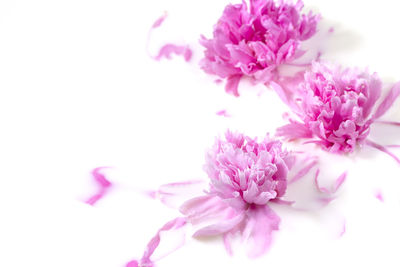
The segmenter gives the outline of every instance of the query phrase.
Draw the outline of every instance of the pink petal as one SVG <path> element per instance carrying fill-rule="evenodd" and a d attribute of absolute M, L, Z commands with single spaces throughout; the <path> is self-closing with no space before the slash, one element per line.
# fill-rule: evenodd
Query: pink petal
<path fill-rule="evenodd" d="M 371 78 L 371 80 L 369 86 L 369 91 L 370 95 L 368 97 L 366 102 L 363 106 L 363 116 L 366 118 L 370 113 L 377 100 L 378 100 L 381 94 L 382 83 L 377 74 L 374 74 Z"/>
<path fill-rule="evenodd" d="M 239 96 L 238 89 L 239 83 L 242 76 L 243 75 L 235 75 L 227 77 L 227 81 L 225 87 L 225 91 L 228 93 L 230 93 L 237 97 Z"/>
<path fill-rule="evenodd" d="M 281 85 L 272 81 L 268 83 L 272 88 L 278 95 L 284 103 L 288 105 L 290 104 L 289 99 L 288 92 L 286 90 L 285 91 Z"/>
<path fill-rule="evenodd" d="M 91 173 L 95 182 L 100 186 L 98 193 L 97 193 L 91 197 L 87 200 L 85 202 L 90 205 L 95 205 L 97 201 L 104 197 L 108 190 L 112 185 L 111 182 L 108 181 L 104 175 L 99 172 L 104 169 L 110 167 L 99 167 L 94 169 L 93 169 Z"/>
<path fill-rule="evenodd" d="M 400 126 L 400 122 L 388 121 L 375 121 L 375 123 L 388 124 L 386 125 Z"/>
<path fill-rule="evenodd" d="M 342 229 L 339 235 L 339 237 L 341 237 L 345 234 L 346 230 L 346 222 L 343 222 Z"/>
<path fill-rule="evenodd" d="M 202 196 L 191 199 L 182 204 L 180 208 L 180 212 L 185 215 L 187 219 L 190 223 L 195 225 L 201 223 L 210 219 L 213 219 L 219 216 L 228 210 L 232 209 L 223 201 L 219 197 L 207 195 L 206 196 Z"/>
<path fill-rule="evenodd" d="M 315 185 L 318 191 L 322 193 L 326 194 L 330 197 L 337 192 L 337 191 L 342 185 L 346 179 L 347 175 L 347 173 L 345 172 L 343 173 L 336 179 L 332 189 L 331 190 L 325 187 L 320 186 L 319 183 L 318 179 L 319 173 L 319 168 L 316 172 L 315 177 Z M 333 200 L 335 198 L 330 198 L 329 197 L 329 202 Z"/>
<path fill-rule="evenodd" d="M 139 263 L 135 260 L 133 260 L 129 262 L 126 264 L 126 267 L 139 267 Z"/>
<path fill-rule="evenodd" d="M 312 168 L 318 163 L 317 160 L 314 160 L 311 162 L 299 171 L 289 182 L 289 184 L 291 184 L 299 180 L 304 177 L 307 173 L 309 173 Z"/>
<path fill-rule="evenodd" d="M 174 208 L 178 208 L 182 203 L 196 195 L 201 195 L 203 192 L 205 184 L 205 181 L 201 180 L 189 180 L 191 181 L 178 182 L 161 185 L 158 190 L 153 193 L 155 197 L 153 198 L 158 198 L 164 204 L 169 207 Z"/>
<path fill-rule="evenodd" d="M 387 147 L 383 146 L 371 141 L 372 140 L 366 140 L 366 144 L 385 153 L 392 157 L 395 160 L 400 164 L 400 159 L 386 148 Z"/>
<path fill-rule="evenodd" d="M 160 27 L 164 21 L 167 17 L 168 16 L 167 12 L 163 12 L 165 13 L 153 23 L 152 27 L 153 29 L 156 28 Z"/>
<path fill-rule="evenodd" d="M 377 119 L 385 114 L 387 110 L 391 107 L 397 98 L 400 94 L 400 82 L 398 82 L 391 88 L 389 92 L 385 98 L 379 106 L 376 111 L 374 115 L 373 114 L 373 119 Z"/>
<path fill-rule="evenodd" d="M 308 127 L 307 128 L 305 124 L 299 122 L 293 121 L 292 122 L 288 124 L 278 128 L 276 131 L 276 135 L 284 137 L 290 140 L 304 139 L 311 138 L 313 137 L 312 133 Z"/>
<path fill-rule="evenodd" d="M 226 117 L 231 117 L 231 115 L 225 110 L 221 110 L 217 112 L 216 111 L 216 115 Z"/>
<path fill-rule="evenodd" d="M 345 181 L 347 177 L 347 173 L 346 172 L 342 174 L 337 178 L 337 180 L 335 182 L 333 191 L 332 192 L 332 193 L 336 193 L 339 188 L 340 188 Z"/>
<path fill-rule="evenodd" d="M 375 196 L 379 201 L 384 202 L 384 200 L 382 192 L 379 190 L 378 189 L 376 193 L 375 191 Z"/>
<path fill-rule="evenodd" d="M 190 60 L 192 56 L 192 50 L 187 46 L 181 46 L 173 44 L 167 44 L 163 46 L 160 48 L 158 55 L 153 59 L 158 60 L 159 60 L 164 57 L 168 59 L 171 59 L 171 54 L 182 55 L 187 63 Z"/>
<path fill-rule="evenodd" d="M 186 225 L 186 219 L 184 218 L 180 218 L 178 217 L 166 223 L 163 227 L 158 230 L 155 236 L 151 239 L 147 245 L 142 257 L 139 262 L 135 260 L 130 261 L 126 265 L 126 267 L 147 266 L 153 266 L 153 263 L 150 258 L 153 254 L 159 245 L 161 241 L 161 232 L 165 231 L 169 231 L 175 229 L 179 229 Z M 177 249 L 176 247 L 172 252 Z"/>
<path fill-rule="evenodd" d="M 262 206 L 258 206 L 248 212 L 248 218 L 245 227 L 243 231 L 243 236 L 249 246 L 250 246 L 248 252 L 249 257 L 257 257 L 262 255 L 268 250 L 272 240 L 272 232 L 279 229 L 280 219 L 276 213 L 267 205 Z"/>
<path fill-rule="evenodd" d="M 231 230 L 243 221 L 244 217 L 244 213 L 234 213 L 234 216 L 230 218 L 224 218 L 220 221 L 218 223 L 212 224 L 200 229 L 193 234 L 193 237 L 210 236 L 212 236 L 222 234 L 230 231 Z"/>

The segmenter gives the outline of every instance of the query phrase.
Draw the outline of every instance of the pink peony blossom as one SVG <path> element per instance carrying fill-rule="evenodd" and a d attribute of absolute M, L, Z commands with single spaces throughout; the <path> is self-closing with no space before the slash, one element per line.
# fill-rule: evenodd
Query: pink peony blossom
<path fill-rule="evenodd" d="M 250 205 L 265 205 L 269 201 L 283 196 L 286 190 L 287 184 L 287 175 L 292 163 L 293 159 L 285 150 L 282 150 L 282 144 L 278 141 L 271 140 L 267 137 L 261 142 L 257 142 L 256 139 L 252 139 L 241 134 L 236 134 L 228 131 L 225 136 L 227 140 L 217 139 L 213 148 L 208 151 L 206 158 L 206 164 L 204 168 L 211 180 L 209 194 L 218 196 L 233 207 L 240 209 L 246 208 Z"/>
<path fill-rule="evenodd" d="M 295 4 L 288 1 L 280 0 L 276 3 L 272 0 L 249 0 L 249 7 L 245 0 L 241 4 L 229 5 L 225 8 L 222 16 L 215 26 L 212 39 L 207 39 L 202 35 L 200 42 L 206 49 L 204 58 L 200 63 L 205 72 L 217 75 L 222 78 L 227 78 L 226 91 L 238 96 L 237 87 L 241 76 L 248 76 L 259 82 L 268 82 L 276 76 L 277 67 L 282 64 L 292 62 L 306 52 L 299 49 L 301 42 L 310 38 L 315 34 L 319 15 L 314 15 L 310 12 L 306 15 L 301 13 L 304 3 L 300 0 Z"/>
<path fill-rule="evenodd" d="M 362 71 L 358 69 L 344 69 L 339 66 L 333 66 L 318 62 L 313 62 L 312 69 L 304 74 L 304 80 L 296 88 L 292 88 L 293 98 L 287 101 L 301 121 L 291 120 L 289 124 L 277 129 L 277 135 L 292 139 L 312 139 L 308 142 L 316 143 L 332 153 L 346 153 L 353 152 L 359 145 L 368 144 L 382 150 L 386 149 L 367 140 L 370 130 L 370 126 L 388 110 L 400 93 L 400 83 L 396 84 L 378 107 L 373 111 L 377 102 L 381 95 L 382 83 L 377 74 L 370 74 L 366 71 Z"/>
<path fill-rule="evenodd" d="M 180 208 L 181 212 L 193 226 L 202 226 L 194 233 L 194 237 L 203 236 L 223 235 L 226 248 L 231 252 L 229 237 L 237 233 L 241 234 L 243 239 L 247 241 L 249 247 L 248 256 L 253 257 L 262 255 L 268 248 L 271 242 L 272 232 L 279 229 L 280 217 L 269 207 L 268 202 L 287 203 L 280 198 L 286 193 L 288 172 L 294 163 L 294 156 L 282 148 L 282 144 L 278 141 L 272 140 L 268 136 L 261 142 L 238 133 L 233 133 L 228 131 L 225 135 L 225 139 L 217 139 L 213 147 L 208 151 L 204 168 L 210 179 L 209 189 L 206 194 L 186 201 Z"/>

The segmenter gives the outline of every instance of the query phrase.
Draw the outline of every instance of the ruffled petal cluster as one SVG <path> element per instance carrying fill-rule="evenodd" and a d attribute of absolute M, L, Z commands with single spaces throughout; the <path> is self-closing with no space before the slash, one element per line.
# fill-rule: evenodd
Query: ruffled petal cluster
<path fill-rule="evenodd" d="M 272 0 L 249 0 L 249 7 L 244 0 L 241 4 L 227 6 L 218 22 L 215 26 L 212 39 L 201 38 L 201 43 L 206 49 L 204 58 L 201 62 L 202 68 L 208 73 L 217 75 L 223 78 L 234 79 L 243 75 L 249 76 L 258 81 L 265 82 L 270 80 L 276 73 L 277 66 L 291 61 L 301 56 L 305 52 L 300 50 L 300 42 L 306 40 L 315 34 L 319 16 L 310 13 L 306 15 L 301 13 L 304 4 L 300 0 L 295 4 L 281 0 L 276 3 Z"/>
<path fill-rule="evenodd" d="M 314 141 L 331 152 L 338 153 L 344 153 L 353 152 L 356 147 L 364 143 L 369 133 L 371 123 L 375 120 L 371 112 L 381 94 L 382 83 L 376 73 L 372 74 L 358 69 L 343 69 L 338 66 L 331 66 L 327 64 L 317 62 L 313 62 L 311 71 L 305 73 L 303 82 L 296 88 L 294 110 L 302 121 L 301 123 L 292 121 L 290 125 L 285 126 L 278 129 L 278 135 L 285 136 L 295 139 L 303 137 L 304 138 L 317 137 L 319 141 Z"/>
<path fill-rule="evenodd" d="M 286 191 L 287 183 L 287 175 L 292 163 L 293 159 L 288 152 L 282 149 L 282 144 L 278 141 L 271 140 L 267 137 L 261 142 L 238 133 L 227 132 L 224 139 L 217 139 L 215 145 L 206 155 L 206 164 L 204 168 L 211 180 L 210 187 L 210 194 L 215 195 L 221 198 L 231 206 L 238 209 L 242 209 L 247 207 L 252 204 L 259 205 L 266 205 L 268 201 L 282 197 Z"/>

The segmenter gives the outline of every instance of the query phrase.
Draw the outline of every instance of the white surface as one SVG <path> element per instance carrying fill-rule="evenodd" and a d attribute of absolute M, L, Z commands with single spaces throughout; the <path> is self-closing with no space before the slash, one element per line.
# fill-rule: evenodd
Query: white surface
<path fill-rule="evenodd" d="M 43 1 L 13 1 L 1 0 L 0 5 L 0 245 L 0 266 L 81 267 L 103 267 L 122 266 L 128 260 L 141 255 L 145 244 L 160 226 L 178 213 L 138 194 L 138 189 L 152 189 L 163 183 L 196 178 L 206 178 L 202 170 L 204 152 L 213 142 L 214 137 L 229 128 L 240 130 L 251 136 L 262 136 L 283 124 L 280 114 L 287 109 L 273 93 L 262 88 L 241 85 L 241 98 L 231 97 L 196 65 L 203 52 L 197 41 L 201 33 L 211 37 L 212 27 L 228 1 L 217 0 L 189 1 L 167 0 L 147 1 L 97 0 Z M 161 262 L 158 266 L 336 266 L 355 264 L 362 266 L 400 266 L 398 251 L 400 236 L 400 168 L 390 157 L 367 148 L 362 152 L 345 159 L 324 155 L 322 166 L 327 174 L 326 182 L 332 181 L 338 173 L 349 168 L 349 178 L 342 189 L 340 198 L 327 208 L 313 212 L 291 212 L 283 207 L 276 210 L 282 218 L 281 231 L 277 232 L 271 251 L 264 257 L 253 262 L 240 254 L 232 259 L 227 256 L 220 240 L 204 241 L 192 240 L 183 248 Z M 325 51 L 323 58 L 352 66 L 369 67 L 371 71 L 377 71 L 387 83 L 400 79 L 398 20 L 399 2 L 390 0 L 372 1 L 327 1 L 307 0 L 305 4 L 310 9 L 321 12 L 324 18 L 319 35 Z M 180 58 L 159 62 L 152 61 L 144 52 L 148 28 L 165 10 L 170 14 L 165 24 L 154 32 L 151 45 L 152 54 L 162 42 L 189 43 L 196 53 L 189 65 Z M 92 168 L 103 165 L 115 167 L 108 175 L 117 185 L 110 195 L 94 208 L 80 201 L 92 190 L 89 172 Z M 390 143 L 398 141 L 400 130 L 393 127 L 379 128 L 374 127 L 370 138 Z M 386 116 L 390 119 L 400 120 L 400 103 Z M 234 116 L 228 119 L 214 115 L 220 109 L 226 109 Z M 374 190 L 382 190 L 385 200 L 384 204 L 374 198 Z M 347 230 L 342 238 L 337 237 L 344 219 Z M 326 31 L 331 26 L 335 26 L 335 32 L 330 38 Z"/>

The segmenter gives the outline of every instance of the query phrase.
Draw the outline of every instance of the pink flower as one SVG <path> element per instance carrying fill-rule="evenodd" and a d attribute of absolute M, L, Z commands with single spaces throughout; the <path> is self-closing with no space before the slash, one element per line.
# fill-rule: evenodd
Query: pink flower
<path fill-rule="evenodd" d="M 233 133 L 228 131 L 225 135 L 225 139 L 217 139 L 214 145 L 206 155 L 206 163 L 204 168 L 211 180 L 209 190 L 206 195 L 194 198 L 187 201 L 180 207 L 180 211 L 192 225 L 202 227 L 195 232 L 193 236 L 210 236 L 222 234 L 227 251 L 231 251 L 229 238 L 239 232 L 250 247 L 248 254 L 252 257 L 260 256 L 267 250 L 271 242 L 272 232 L 279 229 L 280 218 L 267 204 L 271 201 L 279 203 L 287 203 L 280 199 L 285 193 L 287 185 L 287 175 L 294 162 L 294 156 L 282 149 L 282 145 L 279 141 L 271 140 L 268 136 L 261 142 L 238 133 Z"/>
<path fill-rule="evenodd" d="M 344 153 L 353 152 L 356 147 L 371 142 L 367 140 L 371 124 L 386 112 L 400 93 L 400 85 L 396 84 L 378 107 L 374 113 L 372 111 L 381 94 L 382 83 L 377 74 L 373 74 L 357 69 L 343 69 L 339 66 L 332 66 L 323 63 L 313 62 L 312 69 L 304 74 L 304 80 L 294 90 L 294 100 L 289 104 L 302 122 L 291 120 L 290 124 L 277 129 L 277 135 L 286 137 L 290 139 L 309 138 L 317 138 L 317 140 L 308 141 L 318 144 L 329 151 L 335 153 Z"/>
<path fill-rule="evenodd" d="M 206 49 L 204 58 L 200 63 L 205 72 L 217 75 L 228 80 L 226 87 L 226 91 L 238 96 L 237 88 L 240 78 L 244 75 L 252 78 L 259 82 L 267 82 L 275 77 L 277 66 L 290 62 L 304 54 L 300 49 L 300 42 L 306 40 L 315 34 L 319 16 L 313 15 L 310 11 L 308 15 L 300 14 L 304 3 L 300 0 L 295 4 L 281 0 L 276 3 L 272 0 L 250 0 L 249 8 L 244 0 L 242 4 L 228 5 L 214 28 L 213 39 L 206 39 L 203 35 L 200 42 Z"/>
<path fill-rule="evenodd" d="M 278 141 L 271 140 L 267 137 L 261 142 L 257 142 L 256 140 L 238 133 L 233 133 L 228 131 L 225 136 L 226 140 L 217 139 L 215 145 L 207 154 L 204 168 L 211 180 L 209 194 L 218 196 L 231 206 L 238 209 L 242 209 L 246 208 L 250 205 L 265 205 L 270 201 L 281 197 L 284 195 L 287 185 L 287 175 L 293 161 L 293 158 L 284 150 L 282 150 L 282 144 Z"/>

